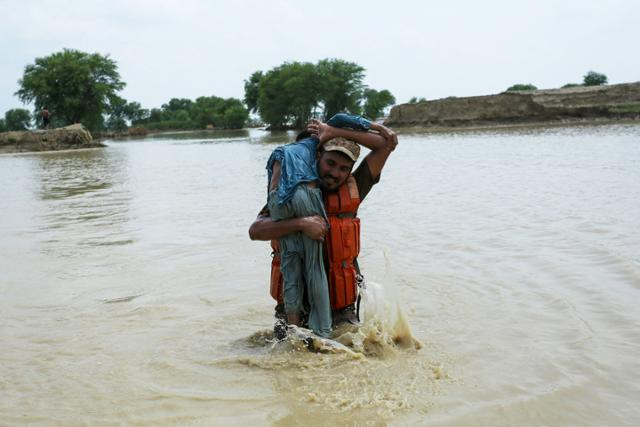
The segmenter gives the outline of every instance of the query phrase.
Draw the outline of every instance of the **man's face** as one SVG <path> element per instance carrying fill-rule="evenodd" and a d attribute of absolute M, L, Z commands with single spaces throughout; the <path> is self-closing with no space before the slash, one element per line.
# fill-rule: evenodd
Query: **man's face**
<path fill-rule="evenodd" d="M 350 175 L 354 162 L 350 160 L 347 156 L 335 151 L 321 152 L 318 158 L 318 173 L 320 180 L 320 187 L 326 191 L 335 191 L 339 186 L 343 184 Z"/>

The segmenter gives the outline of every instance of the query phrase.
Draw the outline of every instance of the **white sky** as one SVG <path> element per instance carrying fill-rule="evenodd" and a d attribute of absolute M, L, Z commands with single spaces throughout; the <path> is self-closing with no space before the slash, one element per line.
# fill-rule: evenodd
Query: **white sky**
<path fill-rule="evenodd" d="M 109 55 L 117 62 L 122 79 L 127 85 L 120 95 L 147 108 L 158 107 L 173 97 L 194 99 L 200 95 L 243 98 L 243 80 L 256 70 L 265 71 L 286 61 L 315 61 L 325 58 L 338 58 L 358 63 L 366 68 L 366 84 L 373 88 L 390 90 L 401 104 L 416 95 L 429 99 L 497 93 L 516 83 L 531 83 L 541 88 L 554 88 L 569 82 L 581 82 L 583 74 L 592 69 L 607 74 L 610 83 L 640 81 L 640 0 L 555 0 L 521 1 L 517 0 L 365 1 L 309 1 L 265 0 L 260 1 L 176 0 L 172 1 L 0 0 L 0 117 L 8 109 L 25 107 L 14 94 L 25 66 L 40 57 L 68 48 Z"/>

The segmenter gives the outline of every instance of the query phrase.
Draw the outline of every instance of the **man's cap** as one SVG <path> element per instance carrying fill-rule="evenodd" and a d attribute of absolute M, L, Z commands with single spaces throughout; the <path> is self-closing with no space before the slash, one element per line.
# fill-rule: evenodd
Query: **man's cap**
<path fill-rule="evenodd" d="M 338 151 L 343 153 L 352 160 L 356 162 L 358 158 L 360 153 L 360 149 L 359 145 L 352 141 L 346 139 L 342 137 L 336 137 L 324 143 L 323 148 L 324 151 Z"/>

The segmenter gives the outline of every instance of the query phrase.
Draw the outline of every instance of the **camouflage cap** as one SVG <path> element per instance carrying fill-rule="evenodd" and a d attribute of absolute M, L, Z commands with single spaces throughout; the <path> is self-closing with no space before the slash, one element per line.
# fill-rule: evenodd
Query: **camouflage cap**
<path fill-rule="evenodd" d="M 324 151 L 338 151 L 343 153 L 355 162 L 358 158 L 360 153 L 360 149 L 359 145 L 352 141 L 346 139 L 342 137 L 336 137 L 324 143 L 323 148 Z"/>

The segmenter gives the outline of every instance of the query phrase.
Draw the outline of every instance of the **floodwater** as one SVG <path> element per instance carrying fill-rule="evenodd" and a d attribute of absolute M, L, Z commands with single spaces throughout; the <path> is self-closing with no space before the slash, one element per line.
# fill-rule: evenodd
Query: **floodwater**
<path fill-rule="evenodd" d="M 403 135 L 380 180 L 360 209 L 363 228 L 361 266 L 370 285 L 367 294 L 368 323 L 361 331 L 340 336 L 350 351 L 315 353 L 293 341 L 275 344 L 270 341 L 273 303 L 268 294 L 269 244 L 249 241 L 247 230 L 266 198 L 265 161 L 276 144 L 293 139 L 293 134 L 270 135 L 257 130 L 156 136 L 142 140 L 109 141 L 107 148 L 81 151 L 0 156 L 0 425 L 399 425 L 545 425 L 562 426 L 639 425 L 640 413 L 640 125 L 617 125 L 472 133 Z M 407 338 L 412 334 L 423 346 L 419 349 Z"/>

